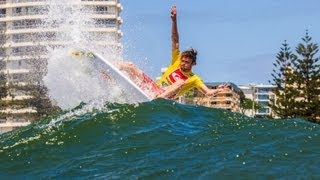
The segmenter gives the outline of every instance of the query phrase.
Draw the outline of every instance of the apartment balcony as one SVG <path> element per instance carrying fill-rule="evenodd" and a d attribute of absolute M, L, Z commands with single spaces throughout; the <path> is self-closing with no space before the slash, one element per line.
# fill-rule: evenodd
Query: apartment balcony
<path fill-rule="evenodd" d="M 8 109 L 0 110 L 0 113 L 11 114 L 17 114 L 32 113 L 37 113 L 37 111 L 35 109 L 31 108 L 16 109 L 12 109 L 6 108 Z"/>
<path fill-rule="evenodd" d="M 266 116 L 271 115 L 271 114 L 270 110 L 269 112 L 256 112 L 255 115 L 260 116 Z"/>
<path fill-rule="evenodd" d="M 235 100 L 231 97 L 213 97 L 208 101 L 217 101 L 218 103 L 218 101 L 222 102 L 227 101 L 231 101 Z"/>
<path fill-rule="evenodd" d="M 120 8 L 122 7 L 120 3 L 117 2 L 117 0 L 112 0 L 98 1 L 82 0 L 81 4 L 83 5 L 98 6 L 118 6 L 116 7 Z"/>
<path fill-rule="evenodd" d="M 4 7 L 9 7 L 26 6 L 31 6 L 44 5 L 48 4 L 47 0 L 13 0 L 10 2 L 0 1 L 0 7 L 4 5 L 7 5 Z M 97 1 L 87 0 L 82 0 L 81 4 L 88 5 L 110 5 L 119 6 L 117 5 L 121 3 L 118 3 L 117 0 L 101 0 Z"/>
<path fill-rule="evenodd" d="M 6 43 L 4 46 L 4 47 L 11 48 L 25 47 L 40 46 L 64 46 L 71 45 L 75 42 L 57 41 L 47 41 L 37 42 L 37 43 L 30 41 L 32 42 L 11 43 Z M 106 40 L 97 41 L 96 39 L 96 41 L 94 44 L 100 45 L 115 46 L 120 47 L 121 45 L 121 44 L 115 41 L 113 42 L 106 42 Z M 15 52 L 11 54 L 13 55 L 11 56 L 20 56 L 20 58 L 24 58 L 24 56 L 31 56 L 33 55 L 27 52 Z M 42 52 L 45 53 L 47 52 Z"/>
<path fill-rule="evenodd" d="M 8 16 L 2 17 L 0 18 L 0 22 L 7 22 L 16 21 L 31 20 L 42 19 L 46 18 L 46 15 L 26 15 L 24 16 Z"/>
<path fill-rule="evenodd" d="M 42 6 L 47 4 L 46 0 L 12 0 L 12 2 L 5 2 L 1 1 L 0 4 L 0 8 L 13 8 L 18 7 L 35 6 Z"/>
<path fill-rule="evenodd" d="M 20 26 L 16 28 L 18 29 L 7 29 L 6 33 L 7 35 L 16 34 L 26 34 L 36 33 L 55 32 L 63 32 L 63 30 L 59 28 L 45 28 L 37 26 L 31 25 L 27 25 L 29 26 Z M 122 36 L 122 31 L 117 28 L 116 26 L 107 27 L 102 27 L 96 26 L 98 27 L 91 27 L 83 28 L 82 31 L 85 32 L 115 32 L 120 35 Z"/>
<path fill-rule="evenodd" d="M 26 86 L 30 84 L 26 82 L 16 82 L 12 84 L 14 85 L 21 86 Z M 6 84 L 8 87 L 9 83 L 9 82 L 7 82 Z"/>
<path fill-rule="evenodd" d="M 9 74 L 23 74 L 30 73 L 30 70 L 26 69 L 14 69 L 16 70 L 10 69 L 6 69 L 6 73 Z"/>
<path fill-rule="evenodd" d="M 10 122 L 7 121 L 3 123 L 0 123 L 0 129 L 5 128 L 11 128 L 22 127 L 27 126 L 31 124 L 30 122 Z"/>
<path fill-rule="evenodd" d="M 228 109 L 232 109 L 234 107 L 231 105 L 211 105 L 211 107 L 216 108 Z"/>
<path fill-rule="evenodd" d="M 23 60 L 34 59 L 35 57 L 31 55 L 22 55 L 24 56 L 15 55 L 17 56 L 11 55 L 5 60 L 10 61 L 16 61 Z M 42 59 L 47 59 L 48 57 L 48 55 L 37 55 L 37 58 Z"/>
<path fill-rule="evenodd" d="M 97 26 L 96 28 L 91 27 L 87 28 L 86 28 L 82 31 L 87 32 L 115 32 L 119 34 L 120 35 L 122 34 L 121 30 L 118 30 L 118 28 L 114 26 L 111 26 L 107 28 L 105 28 Z"/>
<path fill-rule="evenodd" d="M 18 100 L 25 100 L 33 98 L 33 96 L 25 95 L 21 95 L 19 96 L 15 96 L 13 99 L 11 96 L 7 96 L 7 97 L 0 99 L 5 101 Z"/>

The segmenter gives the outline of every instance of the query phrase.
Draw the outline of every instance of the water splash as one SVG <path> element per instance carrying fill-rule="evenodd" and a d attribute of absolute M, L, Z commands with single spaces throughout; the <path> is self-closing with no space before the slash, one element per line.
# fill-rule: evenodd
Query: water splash
<path fill-rule="evenodd" d="M 114 34 L 103 34 L 103 37 L 99 37 L 99 34 L 95 34 L 89 31 L 97 25 L 94 19 L 89 16 L 92 14 L 92 9 L 82 4 L 81 0 L 52 0 L 48 2 L 48 17 L 43 25 L 48 28 L 53 28 L 57 30 L 56 41 L 65 45 L 63 46 L 48 46 L 47 48 L 49 57 L 48 62 L 48 70 L 47 74 L 44 78 L 44 84 L 48 87 L 50 98 L 59 106 L 64 109 L 69 109 L 74 107 L 83 102 L 98 101 L 121 102 L 125 103 L 127 98 L 123 97 L 122 91 L 118 87 L 107 85 L 99 80 L 99 74 L 95 74 L 91 73 L 93 70 L 87 62 L 76 60 L 69 55 L 69 50 L 80 49 L 89 49 L 95 52 L 104 55 L 102 56 L 112 62 L 122 59 L 119 50 L 116 46 L 110 46 L 110 44 L 116 44 Z"/>

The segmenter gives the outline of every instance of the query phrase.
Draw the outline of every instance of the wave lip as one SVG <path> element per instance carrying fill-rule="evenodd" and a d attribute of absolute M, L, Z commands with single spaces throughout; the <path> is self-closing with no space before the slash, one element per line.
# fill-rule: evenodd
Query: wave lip
<path fill-rule="evenodd" d="M 279 120 L 268 120 L 254 119 L 228 111 L 197 106 L 182 105 L 171 101 L 163 100 L 156 100 L 151 102 L 136 104 L 107 104 L 98 108 L 93 107 L 88 104 L 82 104 L 72 110 L 64 112 L 58 116 L 45 119 L 31 125 L 0 136 L 0 177 L 35 177 L 54 178 L 71 177 L 90 178 L 94 177 L 107 178 L 120 178 L 124 177 L 135 178 L 190 178 L 231 177 L 254 178 L 258 177 L 269 178 L 316 178 L 320 176 L 318 163 L 319 151 L 319 125 L 310 123 L 299 119 Z"/>

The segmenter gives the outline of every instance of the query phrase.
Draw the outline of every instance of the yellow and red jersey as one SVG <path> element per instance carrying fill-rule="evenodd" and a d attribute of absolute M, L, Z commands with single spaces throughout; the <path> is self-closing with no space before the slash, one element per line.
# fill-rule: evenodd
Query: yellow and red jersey
<path fill-rule="evenodd" d="M 157 84 L 160 86 L 166 86 L 170 85 L 174 83 L 179 79 L 181 79 L 185 81 L 185 83 L 181 88 L 179 92 L 177 93 L 175 97 L 178 97 L 193 88 L 200 88 L 205 85 L 204 84 L 200 77 L 194 74 L 192 71 L 188 72 L 184 72 L 180 70 L 181 56 L 179 49 L 176 49 L 172 51 L 172 59 L 171 63 L 160 79 L 158 80 Z"/>

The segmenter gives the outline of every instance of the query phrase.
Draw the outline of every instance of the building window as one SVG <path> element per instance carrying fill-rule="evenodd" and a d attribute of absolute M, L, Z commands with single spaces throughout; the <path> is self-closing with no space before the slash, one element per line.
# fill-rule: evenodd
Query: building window
<path fill-rule="evenodd" d="M 6 29 L 6 23 L 4 22 L 0 22 L 0 30 L 2 30 Z"/>
<path fill-rule="evenodd" d="M 256 97 L 260 100 L 269 100 L 269 95 L 259 95 Z"/>
<path fill-rule="evenodd" d="M 259 112 L 257 113 L 262 114 L 269 114 L 270 112 L 269 108 L 264 108 L 257 111 Z"/>
<path fill-rule="evenodd" d="M 258 88 L 257 91 L 257 93 L 266 93 L 270 92 L 270 89 L 268 88 Z"/>
<path fill-rule="evenodd" d="M 107 27 L 114 26 L 116 24 L 116 20 L 114 19 L 97 19 L 95 22 L 95 24 L 99 27 Z"/>
<path fill-rule="evenodd" d="M 269 102 L 267 101 L 258 101 L 258 104 L 261 106 L 265 107 L 269 105 Z"/>
<path fill-rule="evenodd" d="M 104 6 L 97 6 L 96 8 L 96 12 L 99 14 L 103 14 L 107 13 L 108 9 L 108 7 Z"/>
<path fill-rule="evenodd" d="M 40 20 L 22 20 L 18 21 L 14 21 L 13 24 L 13 28 L 16 29 L 31 28 L 35 28 L 40 26 L 43 22 Z"/>
<path fill-rule="evenodd" d="M 5 17 L 6 13 L 6 9 L 0 9 L 0 17 Z"/>
<path fill-rule="evenodd" d="M 97 19 L 96 22 L 96 24 L 115 24 L 116 22 L 116 20 L 114 19 Z"/>
<path fill-rule="evenodd" d="M 20 7 L 18 7 L 14 9 L 14 13 L 20 14 L 22 12 L 22 8 Z"/>

